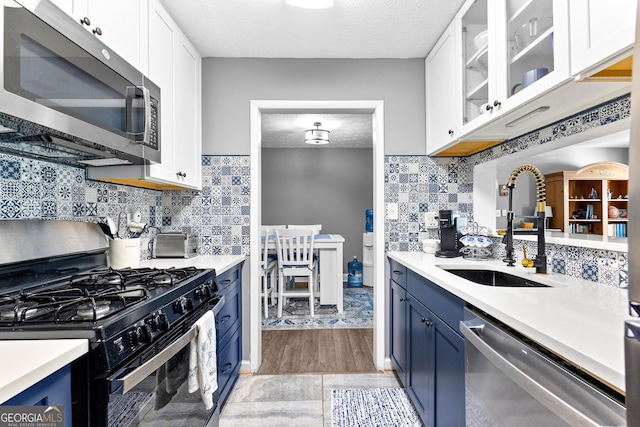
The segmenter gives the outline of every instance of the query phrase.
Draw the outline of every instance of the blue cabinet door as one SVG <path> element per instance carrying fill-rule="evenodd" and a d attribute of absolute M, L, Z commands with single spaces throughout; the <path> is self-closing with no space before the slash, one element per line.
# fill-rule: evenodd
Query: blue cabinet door
<path fill-rule="evenodd" d="M 436 316 L 431 320 L 433 321 L 435 365 L 434 367 L 437 384 L 434 391 L 435 397 L 435 425 L 445 427 L 465 427 L 465 388 L 464 339 L 456 333 L 446 324 Z"/>
<path fill-rule="evenodd" d="M 238 264 L 217 277 L 218 291 L 219 295 L 224 296 L 224 304 L 220 311 L 215 315 L 217 350 L 217 358 L 219 402 L 219 409 L 225 403 L 238 378 L 242 357 L 242 264 Z"/>
<path fill-rule="evenodd" d="M 408 361 L 406 374 L 407 378 L 406 388 L 423 422 L 428 426 L 434 426 L 435 355 L 434 350 L 434 331 L 431 312 L 419 302 L 408 294 L 408 308 L 407 325 L 409 333 L 408 350 Z"/>
<path fill-rule="evenodd" d="M 398 376 L 404 386 L 406 386 L 407 350 L 407 295 L 406 290 L 397 283 L 392 280 L 390 296 L 391 302 L 391 311 L 390 315 L 391 321 L 390 354 L 390 358 Z"/>
<path fill-rule="evenodd" d="M 34 406 L 39 405 L 47 407 L 54 406 L 63 413 L 64 427 L 72 427 L 71 375 L 71 370 L 70 365 L 67 365 L 2 404 L 4 406 Z"/>

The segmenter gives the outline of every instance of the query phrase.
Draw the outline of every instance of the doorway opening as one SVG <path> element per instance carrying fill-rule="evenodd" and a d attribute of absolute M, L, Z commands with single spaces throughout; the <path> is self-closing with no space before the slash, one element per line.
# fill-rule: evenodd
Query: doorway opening
<path fill-rule="evenodd" d="M 262 166 L 262 115 L 271 113 L 310 112 L 324 112 L 332 114 L 370 114 L 372 118 L 371 128 L 373 136 L 373 212 L 384 212 L 384 114 L 382 101 L 251 101 L 251 242 L 259 241 L 260 226 L 262 222 L 262 188 L 261 184 Z M 372 277 L 374 298 L 373 344 L 371 357 L 377 371 L 385 368 L 384 353 L 385 340 L 384 333 L 384 244 L 384 215 L 374 215 L 374 230 L 381 230 L 374 235 L 373 265 Z M 250 262 L 249 314 L 248 318 L 250 351 L 249 356 L 249 371 L 257 373 L 262 363 L 262 337 L 261 324 L 262 312 L 260 295 L 260 279 L 259 262 Z M 260 245 L 251 245 L 251 259 L 260 259 Z"/>

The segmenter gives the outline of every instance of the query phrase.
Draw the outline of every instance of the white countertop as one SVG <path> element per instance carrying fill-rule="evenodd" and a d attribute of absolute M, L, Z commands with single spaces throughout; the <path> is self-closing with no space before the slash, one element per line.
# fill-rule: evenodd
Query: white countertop
<path fill-rule="evenodd" d="M 57 371 L 88 352 L 88 340 L 82 339 L 69 339 L 65 340 L 22 340 L 0 341 L 0 403 L 4 402 Z"/>
<path fill-rule="evenodd" d="M 214 268 L 217 276 L 241 262 L 245 260 L 245 255 L 199 255 L 191 258 L 163 258 L 144 260 L 140 262 L 140 267 L 160 268 L 183 267 L 193 266 L 197 268 L 207 269 Z"/>
<path fill-rule="evenodd" d="M 535 274 L 535 270 L 521 267 L 507 267 L 501 260 L 471 261 L 460 258 L 440 258 L 420 252 L 388 252 L 388 256 L 471 304 L 486 312 L 598 378 L 621 391 L 625 390 L 624 344 L 624 321 L 629 318 L 627 312 L 627 290 L 553 273 L 542 275 Z M 490 267 L 518 275 L 534 275 L 534 280 L 549 284 L 552 288 L 504 288 L 479 285 L 463 279 L 437 267 L 444 264 L 474 266 L 481 268 Z"/>

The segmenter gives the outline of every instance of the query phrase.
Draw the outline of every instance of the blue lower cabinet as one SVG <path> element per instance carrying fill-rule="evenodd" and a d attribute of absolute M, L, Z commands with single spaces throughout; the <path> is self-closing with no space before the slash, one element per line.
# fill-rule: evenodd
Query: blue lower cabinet
<path fill-rule="evenodd" d="M 406 270 L 406 289 L 398 284 L 393 278 L 390 282 L 390 322 L 391 326 L 390 357 L 395 368 L 424 424 L 428 427 L 448 427 L 465 426 L 465 390 L 464 341 L 457 326 L 462 317 L 465 302 L 442 288 L 410 270 Z M 396 265 L 395 270 L 400 271 Z"/>
<path fill-rule="evenodd" d="M 219 295 L 224 296 L 224 305 L 215 317 L 217 344 L 216 352 L 217 358 L 217 372 L 220 409 L 227 399 L 239 376 L 242 357 L 242 287 L 241 268 L 242 264 L 238 264 L 217 277 L 218 291 Z"/>
<path fill-rule="evenodd" d="M 435 426 L 434 401 L 435 374 L 434 331 L 431 312 L 409 295 L 408 328 L 409 332 L 408 347 L 408 363 L 406 388 L 415 406 L 425 425 L 430 426 Z"/>
<path fill-rule="evenodd" d="M 64 427 L 72 427 L 72 422 L 71 379 L 71 370 L 69 365 L 60 369 L 2 404 L 2 406 L 43 406 L 42 413 L 49 407 L 55 407 L 47 411 L 45 416 L 52 420 L 51 425 L 58 425 L 60 413 L 64 422 Z M 23 425 L 20 422 L 15 425 Z"/>
<path fill-rule="evenodd" d="M 392 279 L 391 283 L 390 302 L 391 306 L 390 311 L 391 326 L 390 330 L 391 334 L 390 341 L 390 359 L 402 384 L 406 386 L 407 352 L 407 320 L 406 322 L 408 302 L 406 290 Z"/>
<path fill-rule="evenodd" d="M 437 385 L 434 390 L 435 396 L 435 426 L 465 426 L 466 420 L 465 414 L 464 339 L 438 318 L 434 316 L 433 320 L 434 350 L 435 354 L 434 359 L 434 375 L 437 379 Z"/>

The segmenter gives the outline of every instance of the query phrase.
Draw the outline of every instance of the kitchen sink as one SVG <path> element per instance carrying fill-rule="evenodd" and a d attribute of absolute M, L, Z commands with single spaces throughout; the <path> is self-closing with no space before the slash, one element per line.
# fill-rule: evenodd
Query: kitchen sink
<path fill-rule="evenodd" d="M 501 271 L 485 269 L 472 269 L 446 268 L 440 267 L 448 272 L 477 284 L 489 286 L 504 287 L 550 287 L 550 286 L 530 279 L 518 276 Z"/>

